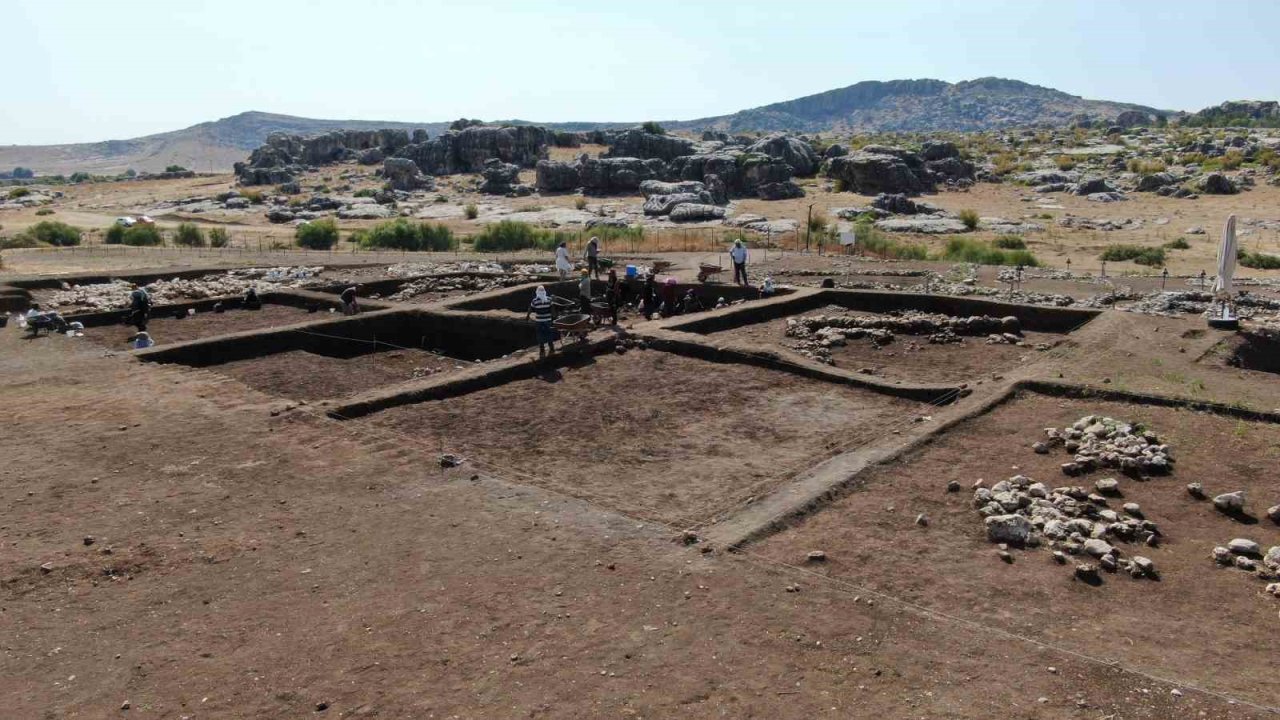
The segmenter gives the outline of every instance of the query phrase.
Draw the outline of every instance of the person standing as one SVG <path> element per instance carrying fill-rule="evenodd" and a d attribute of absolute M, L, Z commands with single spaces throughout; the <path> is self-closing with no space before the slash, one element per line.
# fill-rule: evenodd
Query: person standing
<path fill-rule="evenodd" d="M 358 314 L 359 310 L 357 298 L 358 294 L 358 286 L 351 286 L 342 291 L 340 298 L 343 314 L 350 316 Z"/>
<path fill-rule="evenodd" d="M 610 309 L 612 318 L 612 324 L 617 326 L 619 309 L 624 300 L 624 289 L 618 278 L 616 271 L 611 268 L 608 273 L 606 296 Z"/>
<path fill-rule="evenodd" d="M 539 285 L 536 289 L 534 298 L 526 314 L 526 321 L 532 315 L 535 322 L 535 333 L 539 348 L 539 359 L 545 358 L 547 354 L 546 348 L 550 348 L 550 352 L 554 354 L 554 341 L 557 335 L 552 323 L 555 317 L 554 306 L 544 286 Z"/>
<path fill-rule="evenodd" d="M 152 306 L 152 301 L 148 292 L 138 284 L 134 283 L 130 295 L 130 313 L 129 324 L 133 325 L 141 333 L 146 331 Z"/>
<path fill-rule="evenodd" d="M 748 252 L 746 247 L 741 239 L 737 239 L 731 247 L 729 251 L 734 267 L 734 280 L 735 284 L 748 285 L 746 266 L 748 258 Z"/>
<path fill-rule="evenodd" d="M 585 254 L 588 270 L 591 274 L 592 279 L 598 279 L 599 269 L 598 259 L 599 249 L 599 240 L 597 236 L 592 236 L 586 245 Z"/>
<path fill-rule="evenodd" d="M 584 270 L 581 274 L 581 278 L 579 284 L 579 297 L 580 309 L 583 314 L 591 315 L 592 278 L 588 271 Z"/>
<path fill-rule="evenodd" d="M 650 272 L 645 278 L 642 288 L 641 293 L 642 313 L 646 320 L 651 319 L 652 315 L 657 312 L 657 291 L 654 273 Z"/>
<path fill-rule="evenodd" d="M 566 243 L 562 240 L 557 246 L 555 253 L 555 265 L 561 280 L 567 280 L 573 268 L 572 262 L 570 261 Z"/>

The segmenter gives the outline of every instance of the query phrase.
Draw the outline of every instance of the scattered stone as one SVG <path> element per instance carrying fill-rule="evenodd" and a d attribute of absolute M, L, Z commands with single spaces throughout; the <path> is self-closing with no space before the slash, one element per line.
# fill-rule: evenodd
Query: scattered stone
<path fill-rule="evenodd" d="M 1135 577 L 1141 575 L 1150 576 L 1154 576 L 1155 570 L 1153 561 L 1146 557 L 1142 556 L 1135 556 L 1132 560 L 1131 564 L 1135 571 Z"/>
<path fill-rule="evenodd" d="M 1132 516 L 1140 518 L 1142 517 L 1142 512 L 1140 504 L 1131 502 L 1123 504 L 1122 508 L 1126 513 Z"/>
<path fill-rule="evenodd" d="M 1280 569 L 1280 546 L 1273 546 L 1267 552 L 1263 559 L 1264 564 L 1273 569 Z"/>
<path fill-rule="evenodd" d="M 954 493 L 959 492 L 961 488 L 961 484 L 956 480 L 950 480 L 947 485 L 947 492 Z"/>
<path fill-rule="evenodd" d="M 1241 555 L 1235 557 L 1234 563 L 1237 568 L 1245 571 L 1252 572 L 1257 569 L 1257 563 L 1254 559 Z"/>
<path fill-rule="evenodd" d="M 807 553 L 806 560 L 811 563 L 825 562 L 827 558 L 825 552 L 821 550 L 814 550 Z"/>
<path fill-rule="evenodd" d="M 1221 494 L 1213 498 L 1213 505 L 1220 511 L 1227 514 L 1238 514 L 1244 511 L 1246 499 L 1244 491 L 1235 491 L 1233 492 Z"/>
<path fill-rule="evenodd" d="M 1261 554 L 1261 548 L 1258 543 L 1249 539 L 1241 538 L 1235 538 L 1228 543 L 1227 548 L 1233 553 L 1238 555 L 1253 556 L 1257 556 Z"/>
<path fill-rule="evenodd" d="M 1118 481 L 1112 478 L 1103 478 L 1095 482 L 1095 487 L 1099 493 L 1114 495 L 1119 493 L 1119 485 Z"/>
<path fill-rule="evenodd" d="M 1273 522 L 1280 524 L 1280 504 L 1270 507 L 1267 511 L 1267 517 Z"/>
<path fill-rule="evenodd" d="M 439 463 L 442 468 L 450 468 L 459 466 L 464 462 L 463 458 L 457 455 L 449 453 L 439 455 Z"/>
<path fill-rule="evenodd" d="M 988 539 L 993 542 L 1001 542 L 1024 546 L 1031 535 L 1033 528 L 1031 521 L 1024 515 L 1010 514 L 987 517 L 985 521 Z"/>
<path fill-rule="evenodd" d="M 1198 482 L 1187 483 L 1186 488 L 1187 492 L 1194 498 L 1199 499 L 1205 499 L 1205 493 L 1202 484 Z"/>
<path fill-rule="evenodd" d="M 1093 557 L 1100 558 L 1110 555 L 1115 549 L 1111 544 L 1099 539 L 1090 538 L 1083 543 L 1082 547 L 1085 552 Z"/>
<path fill-rule="evenodd" d="M 928 519 L 925 514 L 921 513 L 916 516 L 915 521 L 915 525 L 923 527 L 928 525 Z"/>
<path fill-rule="evenodd" d="M 1003 550 L 999 550 L 996 555 L 1003 561 L 1011 565 L 1014 561 L 1013 555 L 1007 551 Z"/>
<path fill-rule="evenodd" d="M 90 546 L 94 544 L 97 540 L 92 536 L 85 536 L 83 539 L 83 546 Z"/>
<path fill-rule="evenodd" d="M 1085 564 L 1077 564 L 1074 570 L 1074 577 L 1080 580 L 1088 582 L 1097 582 L 1100 578 L 1098 567 L 1092 564 L 1083 563 Z"/>

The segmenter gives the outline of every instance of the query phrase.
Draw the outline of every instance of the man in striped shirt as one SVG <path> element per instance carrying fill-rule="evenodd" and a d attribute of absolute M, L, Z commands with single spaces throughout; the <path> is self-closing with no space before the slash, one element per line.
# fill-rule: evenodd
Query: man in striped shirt
<path fill-rule="evenodd" d="M 535 322 L 537 340 L 539 344 L 540 359 L 545 357 L 547 353 L 546 348 L 550 348 L 550 352 L 554 353 L 554 342 L 556 338 L 556 332 L 552 324 L 555 317 L 555 308 L 544 286 L 539 285 L 536 289 L 534 298 L 526 314 L 526 321 L 532 315 Z"/>

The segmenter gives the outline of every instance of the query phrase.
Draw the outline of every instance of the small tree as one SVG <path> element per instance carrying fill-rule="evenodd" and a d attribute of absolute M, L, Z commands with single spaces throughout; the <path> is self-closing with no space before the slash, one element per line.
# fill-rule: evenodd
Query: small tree
<path fill-rule="evenodd" d="M 335 246 L 339 239 L 339 230 L 332 219 L 322 219 L 298 226 L 296 233 L 297 244 L 302 247 L 314 250 L 328 250 Z"/>
<path fill-rule="evenodd" d="M 205 238 L 203 232 L 196 224 L 185 222 L 180 224 L 177 228 L 173 239 L 175 244 L 191 247 L 205 247 Z"/>
<path fill-rule="evenodd" d="M 175 173 L 186 172 L 188 168 L 182 167 L 184 166 L 174 164 L 166 166 L 164 172 L 169 173 Z"/>
<path fill-rule="evenodd" d="M 135 246 L 154 246 L 163 244 L 163 239 L 159 230 L 153 225 L 146 225 L 138 224 L 124 229 L 122 237 L 122 241 L 124 245 Z"/>
<path fill-rule="evenodd" d="M 35 174 L 33 170 L 19 166 L 13 169 L 11 176 L 15 179 L 29 179 L 34 178 Z"/>
<path fill-rule="evenodd" d="M 660 135 L 664 135 L 668 132 L 657 121 L 647 121 L 642 124 L 641 129 L 646 133 Z"/>

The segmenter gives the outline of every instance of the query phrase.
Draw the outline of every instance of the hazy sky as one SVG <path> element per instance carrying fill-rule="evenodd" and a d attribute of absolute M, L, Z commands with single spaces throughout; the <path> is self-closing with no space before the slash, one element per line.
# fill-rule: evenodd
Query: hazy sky
<path fill-rule="evenodd" d="M 438 121 L 462 117 L 551 121 L 685 119 L 722 114 L 871 80 L 930 77 L 954 81 L 986 76 L 1011 77 L 1087 97 L 1193 110 L 1228 99 L 1280 99 L 1280 1 L 1247 1 L 1222 5 L 1175 1 L 1003 0 L 859 2 L 647 0 L 643 1 L 369 0 L 290 2 L 275 0 L 0 0 L 5 63 L 0 119 L 0 144 L 61 143 L 126 138 L 174 129 L 250 110 L 335 119 Z"/>

